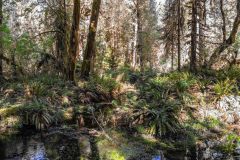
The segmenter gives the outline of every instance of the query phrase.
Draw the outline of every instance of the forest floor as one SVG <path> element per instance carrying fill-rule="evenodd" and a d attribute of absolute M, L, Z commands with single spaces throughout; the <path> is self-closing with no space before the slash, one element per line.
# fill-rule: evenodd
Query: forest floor
<path fill-rule="evenodd" d="M 77 132 L 85 132 L 89 135 L 97 137 L 101 157 L 107 153 L 111 159 L 130 159 L 135 156 L 146 157 L 162 152 L 171 159 L 182 154 L 182 156 L 222 159 L 238 155 L 240 151 L 240 98 L 239 94 L 240 74 L 240 69 L 234 66 L 231 70 L 211 71 L 203 71 L 196 75 L 191 74 L 187 72 L 175 72 L 164 74 L 158 74 L 152 71 L 147 71 L 144 73 L 134 72 L 126 68 L 111 72 L 103 77 L 93 77 L 87 82 L 81 81 L 77 82 L 77 85 L 64 81 L 57 76 L 41 75 L 34 77 L 29 77 L 11 81 L 5 81 L 0 88 L 0 132 L 3 133 L 10 130 L 17 130 L 30 126 L 42 132 L 47 132 L 57 127 L 64 128 L 71 128 Z"/>

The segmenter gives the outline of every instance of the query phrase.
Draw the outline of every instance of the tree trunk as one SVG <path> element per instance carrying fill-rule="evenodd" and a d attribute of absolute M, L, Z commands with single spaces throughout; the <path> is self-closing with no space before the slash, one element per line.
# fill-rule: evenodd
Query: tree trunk
<path fill-rule="evenodd" d="M 142 8 L 141 4 L 143 4 L 140 2 L 144 0 L 137 0 L 136 8 L 137 14 L 137 53 L 139 56 L 140 68 L 142 72 L 144 71 L 144 67 L 145 63 L 144 65 L 145 61 L 144 63 L 145 60 L 143 52 L 143 35 L 142 35 L 143 33 L 142 18 L 141 10 Z"/>
<path fill-rule="evenodd" d="M 125 66 L 130 67 L 129 63 L 130 65 L 130 59 L 131 49 L 130 51 L 131 47 L 131 43 L 129 42 L 128 41 L 125 53 L 125 60 L 124 64 Z"/>
<path fill-rule="evenodd" d="M 0 28 L 2 26 L 3 22 L 3 11 L 2 10 L 3 6 L 3 2 L 4 1 L 0 0 Z M 2 34 L 0 30 L 0 57 L 3 57 L 3 51 L 2 38 L 1 40 Z M 0 58 L 0 78 L 3 77 L 3 65 L 2 58 Z"/>
<path fill-rule="evenodd" d="M 63 74 L 64 73 L 66 72 L 65 66 L 66 62 L 64 61 L 67 53 L 67 17 L 66 8 L 66 4 L 65 0 L 59 0 L 59 6 L 58 14 L 55 21 L 56 29 L 58 31 L 56 34 L 56 51 L 58 63 L 60 65 L 62 65 L 58 67 L 61 68 Z"/>
<path fill-rule="evenodd" d="M 240 0 L 236 0 L 237 2 L 237 16 L 235 18 L 231 33 L 230 34 L 228 38 L 229 39 L 227 39 L 214 50 L 214 52 L 210 58 L 208 65 L 210 69 L 211 68 L 221 54 L 223 52 L 229 47 L 233 44 L 235 43 L 240 23 Z"/>
<path fill-rule="evenodd" d="M 69 54 L 68 57 L 68 64 L 67 79 L 71 81 L 74 81 L 75 79 L 75 71 L 77 59 L 77 57 L 79 50 L 79 33 L 80 27 L 79 29 L 80 23 L 80 0 L 74 0 L 74 6 L 72 22 L 72 26 L 70 38 Z"/>
<path fill-rule="evenodd" d="M 173 72 L 174 69 L 174 34 L 172 34 L 171 47 L 171 68 Z"/>
<path fill-rule="evenodd" d="M 15 79 L 17 78 L 17 68 L 15 58 L 15 52 L 14 52 L 12 53 L 11 54 L 12 68 L 12 78 Z"/>
<path fill-rule="evenodd" d="M 133 50 L 132 65 L 132 66 L 135 70 L 137 63 L 137 45 L 138 39 L 137 41 L 138 35 L 137 37 L 138 29 L 136 28 L 138 28 L 137 24 L 138 26 L 137 21 L 134 26 L 134 35 Z"/>
<path fill-rule="evenodd" d="M 178 47 L 177 45 L 178 49 L 178 71 L 181 71 L 181 0 L 178 0 L 178 45 L 177 43 Z"/>
<path fill-rule="evenodd" d="M 192 15 L 191 30 L 192 30 L 191 33 L 191 48 L 190 65 L 190 71 L 194 73 L 195 73 L 197 69 L 196 67 L 196 63 L 197 47 L 197 0 L 193 0 L 192 3 Z"/>
<path fill-rule="evenodd" d="M 225 14 L 223 6 L 223 0 L 220 0 L 220 7 L 222 18 L 223 23 L 222 27 L 222 31 L 223 33 L 222 32 L 223 36 L 223 43 L 226 39 L 226 23 Z"/>
<path fill-rule="evenodd" d="M 199 48 L 200 64 L 204 67 L 206 67 L 206 59 L 207 57 L 206 52 L 205 41 L 204 28 L 206 25 L 206 0 L 201 0 L 203 1 L 198 2 L 199 14 L 198 12 L 199 16 Z"/>
<path fill-rule="evenodd" d="M 93 0 L 92 8 L 91 19 L 90 17 L 89 33 L 88 33 L 86 49 L 84 53 L 83 62 L 81 70 L 81 77 L 85 79 L 88 79 L 90 75 L 91 68 L 95 56 L 96 56 L 95 53 L 95 40 L 97 28 L 99 15 L 100 10 L 101 0 Z"/>

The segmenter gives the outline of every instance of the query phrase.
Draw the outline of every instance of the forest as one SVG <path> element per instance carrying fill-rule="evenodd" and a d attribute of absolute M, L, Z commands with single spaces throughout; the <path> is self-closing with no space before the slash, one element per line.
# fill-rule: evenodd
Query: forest
<path fill-rule="evenodd" d="M 0 0 L 0 160 L 240 160 L 240 4 L 240 0 Z"/>

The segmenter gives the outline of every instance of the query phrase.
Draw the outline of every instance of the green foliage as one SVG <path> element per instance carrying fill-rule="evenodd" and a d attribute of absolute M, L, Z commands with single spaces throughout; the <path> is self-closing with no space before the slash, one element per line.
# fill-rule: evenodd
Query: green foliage
<path fill-rule="evenodd" d="M 221 98 L 223 96 L 231 94 L 236 87 L 236 81 L 234 80 L 230 80 L 228 77 L 227 79 L 222 81 L 218 81 L 214 86 L 214 91 L 217 96 L 219 96 L 216 98 Z"/>
<path fill-rule="evenodd" d="M 141 95 L 146 95 L 147 97 L 144 96 L 145 98 L 151 100 L 149 99 L 159 100 L 164 98 L 164 94 L 170 89 L 172 85 L 169 81 L 168 77 L 157 77 L 153 79 L 151 79 L 140 86 L 139 85 Z"/>
<path fill-rule="evenodd" d="M 86 85 L 85 87 L 92 90 L 99 91 L 103 91 L 105 93 L 111 93 L 118 88 L 120 84 L 114 79 L 109 77 L 102 77 L 102 78 L 95 76 L 96 77 L 91 77 L 89 81 Z"/>
<path fill-rule="evenodd" d="M 45 109 L 40 109 L 42 110 L 39 110 L 32 115 L 32 120 L 31 120 L 34 125 L 35 125 L 36 129 L 40 130 L 45 127 L 49 127 L 47 126 L 50 125 L 52 123 L 52 119 L 51 115 L 47 112 L 49 111 Z"/>
<path fill-rule="evenodd" d="M 178 117 L 180 109 L 184 106 L 189 99 L 191 100 L 191 96 L 189 96 L 189 89 L 194 86 L 198 82 L 198 78 L 191 74 L 187 72 L 175 72 L 166 74 L 159 76 L 153 75 L 146 78 L 142 78 L 141 84 L 139 83 L 138 87 L 140 90 L 140 97 L 136 101 L 138 102 L 136 106 L 140 107 L 140 111 L 138 112 L 137 117 L 141 122 L 141 118 L 150 133 L 156 136 L 160 137 L 166 135 L 166 133 L 174 133 L 179 130 L 181 126 L 179 122 Z"/>
<path fill-rule="evenodd" d="M 35 101 L 32 102 L 28 104 L 11 106 L 0 109 L 0 115 L 5 118 L 13 116 L 17 116 L 21 117 L 23 125 L 24 124 L 29 125 L 33 125 L 37 128 L 36 129 L 40 130 L 50 125 L 53 121 L 53 119 L 51 115 L 53 115 L 53 111 L 45 104 L 41 102 Z"/>
<path fill-rule="evenodd" d="M 23 119 L 23 122 L 28 125 L 33 125 L 37 128 L 36 129 L 40 130 L 48 126 L 52 123 L 52 116 L 50 115 L 50 111 L 49 107 L 44 104 L 37 101 L 35 101 L 30 104 L 27 104 L 23 106 L 20 108 L 19 109 L 20 114 Z"/>
<path fill-rule="evenodd" d="M 1 117 L 5 118 L 9 117 L 13 115 L 17 115 L 18 114 L 20 109 L 22 106 L 19 104 L 16 105 L 6 106 L 0 109 L 0 113 Z"/>
<path fill-rule="evenodd" d="M 41 74 L 41 75 L 34 77 L 27 77 L 23 79 L 23 81 L 25 85 L 25 89 L 29 90 L 30 93 L 32 97 L 33 96 L 38 97 L 36 98 L 47 96 L 53 96 L 55 93 L 53 89 L 57 89 L 57 91 L 62 92 L 59 94 L 64 94 L 68 91 L 65 90 L 67 89 L 66 86 L 65 81 L 64 81 L 59 77 L 55 75 Z"/>
<path fill-rule="evenodd" d="M 33 54 L 35 44 L 33 42 L 28 33 L 23 33 L 25 34 L 22 34 L 16 43 L 15 53 L 20 56 L 22 57 L 30 55 L 32 52 Z"/>
<path fill-rule="evenodd" d="M 63 110 L 57 110 L 55 111 L 51 110 L 51 113 L 52 117 L 51 115 L 52 119 L 51 117 L 53 123 L 57 124 L 55 125 L 62 123 L 64 120 L 64 114 Z"/>
<path fill-rule="evenodd" d="M 164 74 L 160 76 L 153 76 L 149 78 L 146 78 L 143 82 L 139 83 L 139 87 L 141 95 L 147 99 L 150 103 L 153 99 L 155 101 L 164 100 L 167 98 L 173 98 L 177 96 L 184 101 L 190 98 L 189 89 L 194 86 L 198 82 L 198 78 L 197 78 L 191 74 L 186 72 L 181 73 L 179 72 L 172 72 L 174 73 Z"/>
<path fill-rule="evenodd" d="M 195 130 L 196 131 L 202 131 L 211 129 L 216 128 L 220 128 L 224 127 L 224 124 L 219 120 L 213 117 L 207 117 L 206 119 L 199 121 L 201 120 L 191 119 L 187 122 L 185 124 L 187 128 L 190 128 Z"/>
<path fill-rule="evenodd" d="M 239 146 L 240 142 L 240 136 L 239 136 L 235 134 L 228 134 L 226 138 L 226 140 L 225 144 L 220 145 L 218 148 L 220 150 L 224 152 L 225 153 L 229 154 L 233 154 L 238 144 Z"/>
<path fill-rule="evenodd" d="M 203 123 L 204 123 L 204 127 L 205 125 L 208 129 L 216 127 L 220 127 L 223 126 L 223 125 L 220 120 L 212 117 L 208 117 Z"/>
<path fill-rule="evenodd" d="M 231 80 L 235 80 L 235 79 L 239 81 L 240 81 L 240 68 L 238 66 L 234 66 L 230 68 L 226 73 L 226 77 L 227 77 Z"/>
<path fill-rule="evenodd" d="M 198 81 L 198 85 L 200 89 L 201 92 L 204 93 L 209 85 L 211 84 L 211 80 L 203 78 L 200 78 L 202 79 Z"/>
<path fill-rule="evenodd" d="M 38 76 L 30 79 L 32 80 L 30 81 L 36 81 L 43 84 L 47 86 L 56 86 L 63 87 L 65 84 L 64 80 L 59 77 L 59 76 L 52 74 L 51 75 L 47 74 L 42 74 Z"/>
<path fill-rule="evenodd" d="M 157 137 L 160 136 L 165 135 L 169 132 L 174 133 L 179 129 L 179 125 L 177 117 L 174 112 L 173 112 L 171 107 L 165 107 L 167 108 L 163 108 L 160 110 L 149 110 L 149 122 L 150 120 L 149 127 L 149 132 L 152 134 L 156 135 Z"/>
<path fill-rule="evenodd" d="M 36 81 L 32 81 L 34 82 L 30 82 L 29 86 L 29 90 L 31 94 L 32 95 L 38 97 L 45 96 L 47 94 L 47 90 L 45 85 L 43 83 Z"/>
<path fill-rule="evenodd" d="M 181 92 L 185 92 L 186 91 L 197 82 L 196 77 L 194 77 L 191 73 L 187 72 L 175 72 L 169 75 L 170 81 L 171 79 L 174 83 L 175 82 L 176 89 Z"/>
<path fill-rule="evenodd" d="M 42 48 L 44 50 L 46 50 L 50 48 L 51 48 L 55 41 L 55 37 L 51 35 L 49 35 L 43 38 L 46 38 L 42 41 L 41 41 L 39 45 L 41 49 Z"/>
<path fill-rule="evenodd" d="M 178 120 L 179 106 L 180 104 L 175 101 L 167 100 L 165 101 L 163 101 L 159 102 L 158 106 L 150 106 L 147 104 L 144 105 L 146 106 L 141 106 L 140 110 L 136 116 L 134 118 L 135 122 L 136 120 L 141 121 L 141 120 L 145 121 L 142 123 L 145 124 L 148 129 L 148 132 L 151 134 L 155 135 L 156 137 L 160 137 L 166 135 L 166 133 L 175 133 L 179 128 L 180 130 L 180 124 Z"/>
<path fill-rule="evenodd" d="M 125 160 L 125 157 L 120 153 L 116 150 L 114 150 L 108 153 L 109 158 L 107 159 L 112 160 Z"/>
<path fill-rule="evenodd" d="M 0 41 L 4 48 L 11 48 L 12 43 L 12 39 L 11 32 L 7 24 L 8 23 L 4 23 L 4 24 L 0 26 L 0 31 L 2 34 L 1 38 L 0 36 Z"/>
<path fill-rule="evenodd" d="M 131 68 L 127 67 L 120 67 L 119 69 L 112 71 L 114 70 L 110 70 L 106 71 L 106 75 L 110 76 L 111 77 L 115 78 L 120 75 L 122 75 L 122 77 L 121 81 L 124 82 L 130 82 L 132 77 L 131 78 L 133 71 Z"/>

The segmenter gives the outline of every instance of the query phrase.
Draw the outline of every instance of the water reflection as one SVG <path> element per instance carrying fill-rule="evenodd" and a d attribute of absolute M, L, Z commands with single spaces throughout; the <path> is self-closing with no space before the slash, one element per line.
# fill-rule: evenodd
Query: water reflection
<path fill-rule="evenodd" d="M 107 143 L 102 146 L 98 144 L 98 140 L 93 136 L 85 135 L 75 136 L 70 132 L 66 134 L 59 132 L 55 132 L 53 133 L 42 136 L 38 134 L 24 135 L 18 135 L 6 136 L 0 135 L 0 160 L 50 160 L 54 159 L 63 160 L 73 160 L 86 159 L 95 160 L 104 159 L 102 154 L 104 150 L 111 150 L 111 144 Z M 129 160 L 186 160 L 203 159 L 199 153 L 195 154 L 190 154 L 189 152 L 179 151 L 167 151 L 163 152 L 159 150 L 155 152 L 155 156 L 151 156 L 154 154 L 149 153 L 143 148 L 140 145 L 135 147 L 140 147 L 140 151 L 130 157 L 123 157 Z M 234 158 L 233 157 L 220 156 L 224 158 L 213 158 L 214 156 L 209 155 L 210 159 L 234 159 L 239 160 L 238 156 Z M 134 146 L 126 143 L 127 147 L 123 151 L 129 152 Z M 111 155 L 105 154 L 105 160 Z M 202 152 L 205 154 L 207 152 Z"/>
<path fill-rule="evenodd" d="M 84 159 L 97 160 L 101 159 L 100 156 L 99 149 L 97 143 L 98 140 L 93 136 L 88 136 L 84 135 L 77 138 L 73 136 L 65 135 L 59 132 L 51 134 L 46 135 L 48 136 L 32 135 L 25 135 L 3 136 L 0 137 L 0 160 L 50 160 L 54 159 L 67 160 L 75 160 Z M 140 157 L 144 159 L 148 158 L 150 160 L 165 160 L 161 153 L 160 156 L 156 155 L 157 156 Z M 133 160 L 139 160 L 139 155 L 137 159 L 132 157 Z M 106 160 L 109 157 L 106 155 Z"/>
<path fill-rule="evenodd" d="M 12 136 L 2 137 L 0 141 L 0 159 L 3 160 L 20 160 L 18 159 L 27 160 L 45 160 L 47 159 L 44 143 L 33 137 L 28 137 L 17 135 L 19 136 Z"/>
<path fill-rule="evenodd" d="M 32 136 L 28 136 L 16 135 L 14 136 L 10 136 L 2 137 L 0 140 L 0 159 L 3 160 L 38 160 L 59 159 L 80 159 L 80 151 L 78 143 L 78 141 L 64 137 L 63 135 L 55 135 L 43 138 L 40 138 L 42 137 L 38 135 Z"/>

